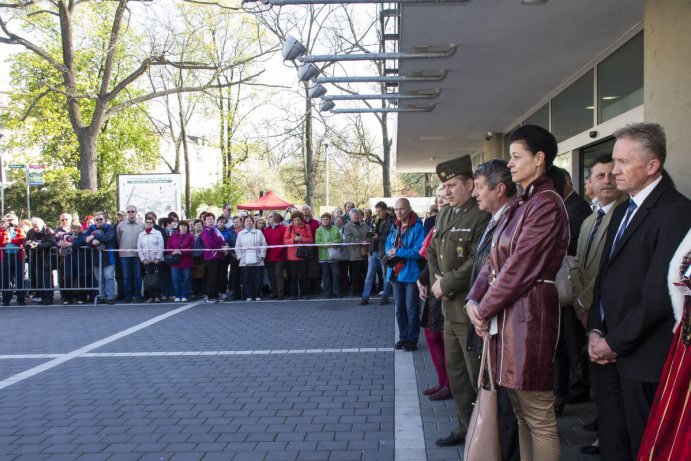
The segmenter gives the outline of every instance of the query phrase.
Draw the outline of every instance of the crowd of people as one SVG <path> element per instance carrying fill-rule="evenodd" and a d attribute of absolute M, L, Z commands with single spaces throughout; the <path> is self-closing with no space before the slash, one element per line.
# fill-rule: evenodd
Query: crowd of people
<path fill-rule="evenodd" d="M 658 124 L 640 123 L 617 130 L 613 154 L 597 156 L 588 167 L 586 199 L 575 192 L 569 172 L 554 166 L 558 143 L 549 131 L 533 125 L 522 126 L 510 135 L 510 161 L 492 160 L 473 168 L 469 155 L 438 164 L 438 198 L 424 221 L 404 198 L 361 211 L 351 202 L 315 218 L 309 205 L 263 216 L 234 212 L 227 203 L 218 217 L 208 210 L 192 221 L 182 220 L 173 212 L 163 219 L 130 205 L 111 224 L 101 212 L 80 225 L 68 214 L 60 215 L 60 225 L 52 230 L 39 218 L 20 224 L 13 212 L 5 215 L 0 233 L 3 305 L 9 305 L 15 292 L 20 305 L 31 295 L 45 305 L 54 302 L 53 271 L 57 271 L 61 298 L 65 304 L 91 301 L 99 292 L 104 302 L 185 302 L 203 297 L 209 303 L 243 300 L 354 296 L 365 307 L 377 292 L 383 306 L 393 297 L 399 336 L 395 349 L 416 351 L 422 327 L 439 382 L 422 392 L 432 400 L 454 399 L 459 424 L 436 444 L 443 447 L 464 443 L 478 391 L 481 353 L 489 354 L 497 390 L 501 453 L 504 460 L 558 460 L 560 451 L 556 419 L 569 404 L 595 398 L 599 416 L 583 428 L 599 432 L 597 441 L 581 450 L 608 460 L 653 459 L 660 453 L 670 453 L 670 459 L 690 458 L 687 401 L 691 369 L 683 353 L 689 346 L 689 229 L 691 225 L 691 201 L 678 192 L 664 168 L 666 149 L 664 132 Z M 668 291 L 667 274 L 676 286 Z"/>
<path fill-rule="evenodd" d="M 94 302 L 115 303 L 175 301 L 182 302 L 202 298 L 211 303 L 237 300 L 256 301 L 265 296 L 271 299 L 302 299 L 322 295 L 327 298 L 347 296 L 362 297 L 361 304 L 367 304 L 371 292 L 382 292 L 381 304 L 388 304 L 392 286 L 384 281 L 386 265 L 382 265 L 378 255 L 383 252 L 387 234 L 393 222 L 393 211 L 383 202 L 377 204 L 375 216 L 369 209 L 361 211 L 349 202 L 316 219 L 308 205 L 269 213 L 265 216 L 243 212 L 233 214 L 232 204 L 225 204 L 219 216 L 207 210 L 194 220 L 181 220 L 175 211 L 160 219 L 151 211 L 141 214 L 135 205 L 129 205 L 111 221 L 102 211 L 89 216 L 81 223 L 70 213 L 60 214 L 60 224 L 53 229 L 36 217 L 21 223 L 12 211 L 4 216 L 0 236 L 3 304 L 9 305 L 15 295 L 20 306 L 29 298 L 51 305 L 58 290 L 63 304 Z"/>

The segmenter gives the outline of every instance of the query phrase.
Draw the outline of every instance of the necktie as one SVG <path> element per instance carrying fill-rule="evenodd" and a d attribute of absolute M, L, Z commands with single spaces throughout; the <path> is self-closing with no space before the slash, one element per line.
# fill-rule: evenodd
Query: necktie
<path fill-rule="evenodd" d="M 488 224 L 481 238 L 477 248 L 481 248 L 485 242 L 485 240 L 489 232 L 496 226 L 496 222 L 493 216 L 492 218 Z"/>
<path fill-rule="evenodd" d="M 602 222 L 603 217 L 605 216 L 605 212 L 601 207 L 597 211 L 595 220 L 588 239 L 585 255 L 584 263 L 588 261 L 588 258 L 594 238 Z"/>
<path fill-rule="evenodd" d="M 637 206 L 633 200 L 630 200 L 623 222 L 618 231 L 613 242 L 609 257 L 611 259 L 619 241 L 623 235 L 631 217 L 633 213 Z M 600 300 L 600 310 L 601 320 L 604 320 L 604 306 Z"/>
<path fill-rule="evenodd" d="M 611 258 L 628 225 L 631 217 L 633 213 L 637 206 L 633 200 L 630 200 L 624 220 L 617 233 L 613 242 L 609 257 Z"/>

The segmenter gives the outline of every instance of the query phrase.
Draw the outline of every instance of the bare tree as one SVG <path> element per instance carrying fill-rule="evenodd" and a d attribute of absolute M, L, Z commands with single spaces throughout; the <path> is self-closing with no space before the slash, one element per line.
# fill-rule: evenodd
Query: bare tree
<path fill-rule="evenodd" d="M 0 4 L 0 43 L 21 46 L 40 57 L 62 76 L 62 84 L 54 86 L 47 82 L 43 83 L 47 92 L 55 92 L 64 96 L 71 125 L 78 139 L 80 154 L 80 189 L 97 190 L 97 155 L 96 142 L 104 123 L 111 117 L 126 108 L 144 103 L 166 95 L 204 91 L 213 88 L 228 87 L 252 81 L 261 73 L 245 74 L 234 80 L 219 83 L 218 78 L 221 73 L 246 64 L 275 50 L 262 50 L 257 55 L 244 56 L 237 61 L 219 63 L 196 61 L 187 61 L 172 53 L 166 41 L 161 44 L 151 43 L 148 51 L 142 50 L 137 64 L 120 78 L 115 78 L 124 38 L 127 34 L 134 33 L 132 7 L 135 3 L 143 14 L 148 7 L 134 0 L 117 0 L 103 7 L 110 9 L 107 45 L 104 50 L 91 50 L 96 56 L 99 78 L 96 87 L 85 88 L 75 64 L 79 51 L 78 42 L 80 37 L 75 33 L 79 11 L 101 5 L 93 0 L 19 0 Z M 196 72 L 197 78 L 195 83 L 190 85 L 152 90 L 141 94 L 129 91 L 137 87 L 139 79 L 150 69 L 157 66 L 162 66 Z M 48 45 L 52 43 L 59 43 L 59 53 L 54 53 Z M 34 38 L 39 30 L 39 38 Z"/>

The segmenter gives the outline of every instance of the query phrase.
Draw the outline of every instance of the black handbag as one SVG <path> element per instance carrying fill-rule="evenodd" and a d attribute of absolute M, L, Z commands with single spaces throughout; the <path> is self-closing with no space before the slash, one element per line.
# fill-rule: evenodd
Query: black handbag
<path fill-rule="evenodd" d="M 181 259 L 181 255 L 176 255 L 168 253 L 164 257 L 164 261 L 169 265 L 174 265 L 179 264 Z"/>
<path fill-rule="evenodd" d="M 300 259 L 311 259 L 314 257 L 314 253 L 312 248 L 307 246 L 298 246 L 296 252 L 296 256 Z"/>
<path fill-rule="evenodd" d="M 148 292 L 158 290 L 160 289 L 160 281 L 158 269 L 156 265 L 150 264 L 145 266 L 145 274 L 143 280 L 144 290 Z M 149 266 L 154 266 L 153 269 L 149 269 L 148 265 Z"/>

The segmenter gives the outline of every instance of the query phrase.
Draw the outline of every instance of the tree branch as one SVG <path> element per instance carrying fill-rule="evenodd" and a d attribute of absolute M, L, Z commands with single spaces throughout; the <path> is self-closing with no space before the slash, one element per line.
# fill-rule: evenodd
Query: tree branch
<path fill-rule="evenodd" d="M 155 92 L 136 98 L 126 101 L 111 108 L 106 112 L 105 117 L 107 118 L 112 116 L 124 109 L 156 98 L 171 94 L 184 93 L 198 92 L 213 88 L 221 88 L 241 84 L 250 81 L 263 73 L 263 69 L 262 71 L 235 82 L 231 82 L 227 84 L 211 84 L 211 79 L 208 84 L 197 86 L 193 86 L 173 88 Z"/>

